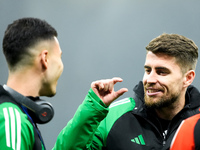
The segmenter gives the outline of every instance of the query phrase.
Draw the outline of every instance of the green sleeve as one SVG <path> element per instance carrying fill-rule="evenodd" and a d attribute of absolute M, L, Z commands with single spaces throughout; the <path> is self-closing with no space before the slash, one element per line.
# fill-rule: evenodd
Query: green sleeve
<path fill-rule="evenodd" d="M 102 142 L 101 134 L 98 134 L 96 131 L 100 123 L 106 116 L 108 112 L 108 109 L 101 100 L 93 91 L 94 90 L 90 89 L 82 104 L 80 105 L 75 114 L 73 118 L 69 121 L 67 125 L 60 133 L 57 138 L 57 140 L 53 149 L 54 150 L 73 150 L 94 149 L 100 149 L 102 148 L 98 147 L 103 145 L 103 140 Z"/>
<path fill-rule="evenodd" d="M 34 129 L 32 125 L 27 118 L 28 116 L 21 111 L 15 104 L 7 102 L 0 104 L 0 125 L 0 143 L 1 149 L 7 150 L 12 149 L 18 149 L 22 150 L 33 149 L 33 145 L 35 141 L 34 136 Z"/>

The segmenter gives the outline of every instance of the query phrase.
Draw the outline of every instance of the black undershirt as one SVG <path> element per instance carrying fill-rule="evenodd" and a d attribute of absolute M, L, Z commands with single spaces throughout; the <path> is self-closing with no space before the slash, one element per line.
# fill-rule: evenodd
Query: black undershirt
<path fill-rule="evenodd" d="M 159 118 L 158 119 L 162 127 L 162 131 L 164 138 L 166 137 L 169 124 L 171 120 L 167 120 Z"/>

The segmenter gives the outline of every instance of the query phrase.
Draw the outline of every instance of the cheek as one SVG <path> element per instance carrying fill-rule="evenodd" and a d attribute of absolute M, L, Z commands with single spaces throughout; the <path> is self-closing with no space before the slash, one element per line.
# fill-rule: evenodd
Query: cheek
<path fill-rule="evenodd" d="M 172 92 L 175 91 L 180 91 L 183 87 L 183 78 L 174 78 L 174 80 L 171 80 L 168 85 L 170 86 Z"/>
<path fill-rule="evenodd" d="M 63 64 L 61 60 L 57 58 L 58 59 L 56 59 L 51 63 L 52 67 L 53 70 L 59 72 L 57 73 L 62 72 L 63 68 Z"/>
<path fill-rule="evenodd" d="M 61 60 L 59 63 L 60 64 L 58 68 L 59 68 L 59 74 L 61 75 L 64 69 L 64 66 Z"/>
<path fill-rule="evenodd" d="M 146 82 L 146 76 L 144 72 L 143 79 L 143 84 L 147 83 Z"/>

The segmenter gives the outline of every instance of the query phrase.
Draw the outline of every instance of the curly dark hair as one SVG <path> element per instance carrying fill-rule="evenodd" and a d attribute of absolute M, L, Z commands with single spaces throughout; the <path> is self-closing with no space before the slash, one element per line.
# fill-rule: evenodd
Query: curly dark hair
<path fill-rule="evenodd" d="M 181 35 L 175 34 L 169 34 L 163 33 L 163 34 L 157 37 L 150 42 L 146 48 L 147 52 L 150 51 L 154 53 L 155 54 L 162 53 L 175 57 L 177 62 L 180 66 L 183 72 L 184 73 L 188 71 L 189 70 L 195 70 L 198 58 L 198 48 L 196 44 L 191 40 Z"/>
<path fill-rule="evenodd" d="M 44 20 L 43 20 L 36 18 L 23 18 L 16 20 L 11 24 L 9 24 L 5 32 L 3 40 L 3 52 L 7 61 L 9 68 L 11 69 L 15 68 L 20 61 L 25 57 L 29 55 L 29 51 L 28 49 L 33 46 L 38 42 L 42 40 L 51 40 L 55 38 L 53 37 L 57 37 L 57 31 L 49 24 Z"/>

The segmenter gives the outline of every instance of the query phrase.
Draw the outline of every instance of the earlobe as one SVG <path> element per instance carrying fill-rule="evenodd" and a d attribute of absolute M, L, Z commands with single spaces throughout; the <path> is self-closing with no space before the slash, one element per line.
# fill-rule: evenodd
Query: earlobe
<path fill-rule="evenodd" d="M 187 87 L 191 84 L 192 84 L 193 81 L 195 77 L 195 71 L 193 70 L 191 70 L 187 72 L 185 78 L 185 82 L 184 83 L 185 87 Z"/>
<path fill-rule="evenodd" d="M 46 70 L 48 66 L 48 60 L 47 55 L 48 57 L 48 51 L 47 50 L 43 50 L 41 53 L 41 61 L 42 69 L 45 69 Z"/>

